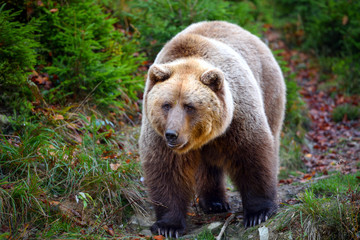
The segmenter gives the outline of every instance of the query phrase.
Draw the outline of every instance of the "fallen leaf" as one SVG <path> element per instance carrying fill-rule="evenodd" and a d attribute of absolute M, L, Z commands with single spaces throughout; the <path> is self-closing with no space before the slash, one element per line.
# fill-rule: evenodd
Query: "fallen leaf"
<path fill-rule="evenodd" d="M 344 15 L 342 19 L 342 24 L 345 25 L 348 23 L 348 16 Z"/>
<path fill-rule="evenodd" d="M 115 171 L 122 165 L 118 163 L 116 164 L 111 163 L 110 166 L 110 168 L 114 171 Z"/>
<path fill-rule="evenodd" d="M 162 240 L 165 238 L 161 235 L 157 235 L 152 237 L 156 240 Z"/>
<path fill-rule="evenodd" d="M 303 177 L 303 179 L 310 180 L 311 179 L 313 175 L 311 174 L 305 174 Z"/>
<path fill-rule="evenodd" d="M 104 225 L 103 228 L 109 235 L 114 236 L 115 234 L 114 229 L 113 231 L 113 226 L 112 225 L 106 226 L 108 225 Z"/>
<path fill-rule="evenodd" d="M 53 118 L 55 120 L 64 120 L 64 116 L 59 114 L 58 115 L 54 115 Z"/>

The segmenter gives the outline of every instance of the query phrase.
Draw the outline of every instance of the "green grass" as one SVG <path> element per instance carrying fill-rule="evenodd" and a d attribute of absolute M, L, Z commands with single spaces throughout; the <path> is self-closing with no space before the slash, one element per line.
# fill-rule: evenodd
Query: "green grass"
<path fill-rule="evenodd" d="M 299 239 L 358 239 L 360 232 L 360 189 L 358 175 L 343 175 L 339 173 L 326 179 L 324 179 L 312 184 L 308 190 L 303 193 L 298 195 L 299 204 L 289 206 L 279 213 L 277 217 L 280 221 L 278 228 L 279 231 L 290 232 Z"/>
<path fill-rule="evenodd" d="M 213 234 L 212 234 L 210 230 L 205 230 L 202 232 L 193 239 L 200 240 L 214 240 L 215 238 Z"/>
<path fill-rule="evenodd" d="M 10 226 L 2 230 L 14 237 L 32 237 L 36 236 L 47 237 L 59 237 L 66 233 L 83 234 L 104 236 L 109 235 L 102 229 L 105 224 L 121 224 L 133 209 L 141 211 L 142 194 L 140 190 L 140 164 L 136 152 L 130 152 L 122 147 L 123 135 L 115 130 L 108 122 L 96 115 L 89 117 L 79 114 L 67 113 L 64 120 L 50 121 L 46 120 L 47 126 L 42 122 L 32 123 L 9 135 L 0 135 L 0 226 Z M 136 148 L 136 136 L 131 143 Z M 50 120 L 54 116 L 49 114 Z"/>

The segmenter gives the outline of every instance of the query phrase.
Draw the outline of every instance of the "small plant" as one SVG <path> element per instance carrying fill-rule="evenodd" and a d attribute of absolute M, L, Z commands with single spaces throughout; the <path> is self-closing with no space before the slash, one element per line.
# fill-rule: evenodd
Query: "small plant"
<path fill-rule="evenodd" d="M 93 203 L 94 205 L 94 201 L 90 195 L 90 194 L 82 192 L 79 192 L 79 194 L 75 196 L 76 202 L 78 202 L 82 201 L 83 205 L 83 209 L 84 209 L 88 206 L 86 205 Z"/>
<path fill-rule="evenodd" d="M 360 118 L 360 107 L 349 104 L 342 104 L 344 105 L 340 105 L 335 108 L 332 113 L 332 119 L 336 122 L 340 122 L 344 120 L 344 119 L 349 120 L 356 120 Z"/>
<path fill-rule="evenodd" d="M 213 234 L 212 234 L 210 230 L 205 230 L 203 231 L 198 235 L 194 238 L 197 240 L 214 240 L 215 238 Z"/>

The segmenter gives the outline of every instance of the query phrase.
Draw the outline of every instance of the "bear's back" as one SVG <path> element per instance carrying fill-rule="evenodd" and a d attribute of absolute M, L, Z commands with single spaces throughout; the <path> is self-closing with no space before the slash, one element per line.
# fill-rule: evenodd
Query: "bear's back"
<path fill-rule="evenodd" d="M 257 37 L 246 30 L 236 25 L 227 22 L 219 21 L 213 21 L 211 22 L 201 22 L 193 24 L 179 34 L 195 34 L 219 41 L 227 45 L 233 49 L 244 58 L 248 65 L 252 71 L 256 80 L 260 82 L 262 78 L 262 73 L 263 65 L 267 64 L 269 61 L 274 63 L 276 66 L 276 62 L 269 48 Z"/>

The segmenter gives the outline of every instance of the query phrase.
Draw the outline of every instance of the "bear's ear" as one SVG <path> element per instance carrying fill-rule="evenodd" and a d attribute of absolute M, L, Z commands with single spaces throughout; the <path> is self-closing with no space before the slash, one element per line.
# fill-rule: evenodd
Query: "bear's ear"
<path fill-rule="evenodd" d="M 222 88 L 224 80 L 224 75 L 222 71 L 218 69 L 213 69 L 205 71 L 201 76 L 200 79 L 201 82 L 209 87 L 215 92 L 219 91 Z"/>
<path fill-rule="evenodd" d="M 150 67 L 149 72 L 149 78 L 152 84 L 153 84 L 167 80 L 171 76 L 171 72 L 170 69 L 165 66 L 157 64 L 154 64 Z"/>

